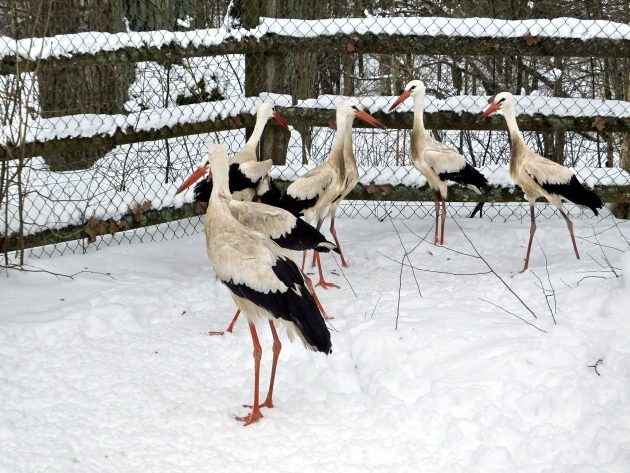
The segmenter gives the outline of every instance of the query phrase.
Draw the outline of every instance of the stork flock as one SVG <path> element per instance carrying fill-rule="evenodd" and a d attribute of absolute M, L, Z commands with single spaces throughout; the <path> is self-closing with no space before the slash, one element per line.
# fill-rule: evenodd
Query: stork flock
<path fill-rule="evenodd" d="M 319 254 L 332 251 L 339 254 L 344 267 L 349 266 L 335 229 L 335 217 L 338 206 L 357 184 L 359 175 L 352 144 L 352 124 L 356 117 L 381 130 L 387 128 L 364 109 L 356 98 L 347 98 L 336 106 L 336 134 L 327 159 L 292 183 L 283 194 L 270 177 L 271 160 L 257 161 L 256 149 L 267 122 L 272 119 L 288 130 L 288 125 L 271 103 L 259 105 L 254 131 L 241 151 L 229 158 L 223 145 L 212 144 L 196 170 L 178 189 L 180 193 L 205 176 L 195 187 L 195 200 L 208 202 L 205 224 L 207 252 L 217 277 L 228 289 L 237 307 L 237 311 L 226 331 L 231 332 L 241 312 L 247 317 L 254 350 L 254 395 L 250 414 L 237 418 L 247 426 L 263 418 L 261 408 L 273 408 L 273 391 L 277 364 L 281 346 L 276 327 L 284 326 L 290 339 L 299 338 L 307 349 L 328 354 L 332 351 L 331 337 L 325 322 L 329 318 L 317 297 L 312 282 L 304 271 L 307 250 L 314 250 L 313 265 L 318 267 L 319 280 L 316 286 L 324 288 L 339 287 L 325 279 Z M 597 195 L 583 187 L 569 169 L 537 154 L 527 147 L 516 121 L 515 98 L 508 92 L 502 92 L 490 98 L 478 121 L 500 111 L 506 119 L 511 147 L 510 176 L 522 189 L 530 205 L 531 227 L 523 271 L 527 270 L 536 226 L 534 205 L 537 198 L 542 197 L 555 206 L 566 222 L 576 257 L 580 258 L 573 231 L 573 224 L 562 208 L 562 201 L 567 200 L 589 208 L 597 215 L 603 204 Z M 455 183 L 481 193 L 488 183 L 486 178 L 457 152 L 431 137 L 423 125 L 423 113 L 426 90 L 423 81 L 412 80 L 387 110 L 392 111 L 409 98 L 413 98 L 414 112 L 410 149 L 412 163 L 425 177 L 433 193 L 435 208 L 435 245 L 443 245 L 448 185 Z M 273 358 L 268 393 L 263 403 L 259 399 L 261 347 L 255 324 L 260 319 L 268 321 L 273 339 Z M 320 231 L 323 223 L 328 218 L 334 243 L 327 240 Z M 294 261 L 292 251 L 303 251 L 301 268 Z M 225 332 L 209 332 L 219 336 Z"/>

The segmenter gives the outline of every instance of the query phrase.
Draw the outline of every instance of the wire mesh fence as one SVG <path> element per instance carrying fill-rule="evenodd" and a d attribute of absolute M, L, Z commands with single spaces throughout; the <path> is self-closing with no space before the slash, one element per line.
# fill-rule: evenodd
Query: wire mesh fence
<path fill-rule="evenodd" d="M 586 185 L 630 186 L 630 14 L 626 1 L 601 2 L 596 10 L 584 2 L 523 2 L 509 8 L 501 2 L 455 2 L 367 1 L 345 6 L 335 2 L 290 2 L 212 1 L 148 2 L 106 2 L 109 8 L 69 0 L 44 2 L 46 8 L 0 1 L 2 14 L 0 48 L 0 111 L 4 154 L 0 158 L 0 217 L 5 251 L 38 234 L 37 245 L 73 239 L 81 240 L 39 249 L 34 255 L 63 254 L 128 241 L 175 238 L 201 230 L 199 208 L 190 204 L 192 196 L 174 197 L 175 188 L 198 163 L 210 143 L 223 142 L 233 154 L 243 146 L 256 109 L 262 101 L 273 101 L 283 110 L 329 111 L 327 115 L 309 115 L 295 123 L 289 136 L 269 126 L 259 150 L 261 157 L 274 157 L 273 177 L 290 181 L 326 159 L 335 133 L 325 120 L 342 96 L 358 96 L 366 109 L 388 120 L 385 110 L 408 81 L 421 78 L 427 85 L 426 122 L 435 137 L 457 150 L 499 187 L 508 185 L 509 142 L 500 121 L 481 129 L 468 118 L 482 110 L 488 96 L 506 89 L 517 94 L 519 119 L 528 145 L 538 153 L 572 168 Z M 392 118 L 389 132 L 357 128 L 352 135 L 362 183 L 420 186 L 426 183 L 409 159 L 409 126 Z M 341 208 L 344 215 L 355 218 L 432 218 L 433 203 L 348 201 Z M 521 204 L 488 204 L 483 217 L 495 220 L 522 219 L 525 210 Z M 450 213 L 465 218 L 474 204 L 460 203 L 449 206 Z M 172 220 L 140 231 L 136 226 Z M 402 114 L 411 115 L 410 103 L 401 106 Z"/>

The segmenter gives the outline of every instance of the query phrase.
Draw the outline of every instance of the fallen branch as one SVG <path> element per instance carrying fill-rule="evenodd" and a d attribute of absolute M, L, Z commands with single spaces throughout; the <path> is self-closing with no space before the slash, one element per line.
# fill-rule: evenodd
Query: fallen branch
<path fill-rule="evenodd" d="M 515 291 L 511 289 L 509 285 L 499 276 L 489 264 L 485 258 L 480 254 L 476 247 L 465 232 L 456 219 L 452 219 L 456 224 L 460 230 L 481 260 L 485 263 L 491 273 L 495 275 L 508 290 L 509 292 L 513 294 L 516 299 L 526 308 L 526 310 L 532 314 L 534 318 L 538 318 L 531 308 L 518 296 Z"/>

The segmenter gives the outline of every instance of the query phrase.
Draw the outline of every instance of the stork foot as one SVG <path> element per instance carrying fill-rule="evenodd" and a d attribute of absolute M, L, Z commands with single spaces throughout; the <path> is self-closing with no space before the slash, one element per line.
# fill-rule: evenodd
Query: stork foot
<path fill-rule="evenodd" d="M 243 425 L 246 426 L 250 425 L 260 420 L 263 416 L 259 408 L 253 408 L 252 413 L 248 415 L 243 417 L 235 416 L 235 419 L 238 421 L 243 422 Z"/>
<path fill-rule="evenodd" d="M 227 332 L 223 331 L 209 331 L 208 334 L 210 336 L 222 336 Z"/>
<path fill-rule="evenodd" d="M 340 288 L 340 286 L 333 283 L 328 282 L 322 279 L 320 279 L 320 280 L 316 285 L 317 287 L 321 287 L 325 289 L 332 288 Z"/>
<path fill-rule="evenodd" d="M 264 403 L 261 404 L 257 407 L 262 408 L 275 408 L 271 399 L 266 399 Z M 243 407 L 252 409 L 252 407 L 253 406 L 244 404 Z"/>

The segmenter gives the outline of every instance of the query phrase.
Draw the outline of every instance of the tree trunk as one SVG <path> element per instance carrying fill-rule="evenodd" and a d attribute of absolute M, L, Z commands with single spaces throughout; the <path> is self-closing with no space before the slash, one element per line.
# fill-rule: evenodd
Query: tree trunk
<path fill-rule="evenodd" d="M 319 54 L 315 52 L 304 52 L 300 53 L 288 53 L 284 58 L 285 76 L 285 93 L 291 94 L 295 105 L 299 99 L 314 97 L 317 72 L 317 63 Z M 286 0 L 285 16 L 290 18 L 311 19 L 326 17 L 325 2 L 306 2 L 298 0 Z M 297 126 L 296 129 L 300 135 L 302 148 L 302 163 L 307 165 L 312 149 L 312 126 Z"/>
<path fill-rule="evenodd" d="M 126 64 L 73 67 L 69 64 L 58 64 L 42 65 L 38 71 L 39 101 L 42 117 L 46 118 L 85 113 L 101 113 L 110 114 L 122 112 L 128 88 L 132 80 L 133 67 Z M 51 14 L 48 22 L 33 18 L 42 26 L 42 35 L 49 36 L 87 31 L 99 31 L 118 32 L 123 30 L 122 18 L 123 14 L 121 0 L 98 0 L 88 3 L 81 0 L 48 0 L 43 15 Z M 46 161 L 52 170 L 83 169 L 89 167 L 111 149 L 110 147 L 96 147 L 89 150 L 74 153 L 52 154 L 45 155 Z"/>
<path fill-rule="evenodd" d="M 623 133 L 623 139 L 621 147 L 621 152 L 620 167 L 630 173 L 630 132 Z M 625 203 L 621 204 L 616 204 L 613 209 L 613 213 L 616 217 L 621 218 L 630 219 L 630 203 Z M 625 96 L 625 100 L 630 100 L 630 67 L 626 62 L 626 69 L 625 74 L 627 82 Z"/>

